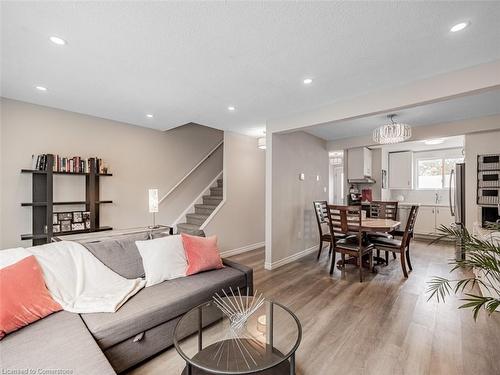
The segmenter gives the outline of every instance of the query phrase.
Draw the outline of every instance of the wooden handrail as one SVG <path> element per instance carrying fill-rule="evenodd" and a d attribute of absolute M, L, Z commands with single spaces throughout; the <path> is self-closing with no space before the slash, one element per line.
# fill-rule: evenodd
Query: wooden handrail
<path fill-rule="evenodd" d="M 159 201 L 159 205 L 160 204 L 175 190 L 205 161 L 222 145 L 223 145 L 224 141 L 223 140 L 217 144 L 213 149 L 198 162 L 188 173 L 169 190 Z"/>

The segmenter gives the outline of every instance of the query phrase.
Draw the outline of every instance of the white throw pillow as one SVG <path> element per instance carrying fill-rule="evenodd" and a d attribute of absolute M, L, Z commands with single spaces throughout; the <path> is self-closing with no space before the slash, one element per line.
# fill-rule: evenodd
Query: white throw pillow
<path fill-rule="evenodd" d="M 145 272 L 146 286 L 147 287 L 160 283 L 164 281 L 186 276 L 187 262 L 181 237 L 180 235 L 173 235 L 155 239 L 135 242 L 142 258 Z"/>
<path fill-rule="evenodd" d="M 0 250 L 0 269 L 2 269 L 15 263 L 31 255 L 28 251 L 21 247 L 17 248 L 14 248 L 10 249 Z"/>

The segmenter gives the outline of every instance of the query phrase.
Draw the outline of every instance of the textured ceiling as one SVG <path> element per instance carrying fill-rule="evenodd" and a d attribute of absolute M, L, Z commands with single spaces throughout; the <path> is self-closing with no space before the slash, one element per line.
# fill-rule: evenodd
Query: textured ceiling
<path fill-rule="evenodd" d="M 500 59 L 500 2 L 167 2 L 41 2 L 2 2 L 2 96 L 158 129 L 167 129 L 190 122 L 247 133 L 263 127 L 266 120 L 300 112 L 383 88 L 402 84 L 445 72 Z M 471 20 L 471 27 L 453 35 L 448 29 L 461 20 Z M 47 38 L 56 34 L 69 42 L 64 48 L 54 45 Z M 304 77 L 311 77 L 315 80 L 309 87 L 302 84 Z M 37 85 L 47 86 L 48 92 L 38 92 L 33 88 Z M 154 113 L 154 119 L 146 119 L 145 113 Z M 227 110 L 229 104 L 237 108 L 233 113 Z"/>
<path fill-rule="evenodd" d="M 403 109 L 396 112 L 391 112 L 397 115 L 394 120 L 409 124 L 414 127 L 450 122 L 500 114 L 500 90 L 493 90 L 484 93 L 454 98 L 449 100 Z M 306 132 L 327 140 L 335 140 L 360 136 L 365 136 L 371 134 L 374 129 L 389 122 L 386 114 L 378 114 L 376 115 L 319 125 L 304 129 Z"/>

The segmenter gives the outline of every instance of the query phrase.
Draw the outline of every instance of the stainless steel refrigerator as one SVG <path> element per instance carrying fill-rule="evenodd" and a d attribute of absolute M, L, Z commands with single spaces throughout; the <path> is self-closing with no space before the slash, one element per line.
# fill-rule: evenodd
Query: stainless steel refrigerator
<path fill-rule="evenodd" d="M 457 163 L 450 174 L 449 193 L 449 202 L 451 214 L 454 219 L 454 226 L 462 229 L 465 228 L 465 163 Z M 455 254 L 456 260 L 463 260 L 465 255 L 462 244 L 458 242 L 455 246 Z"/>

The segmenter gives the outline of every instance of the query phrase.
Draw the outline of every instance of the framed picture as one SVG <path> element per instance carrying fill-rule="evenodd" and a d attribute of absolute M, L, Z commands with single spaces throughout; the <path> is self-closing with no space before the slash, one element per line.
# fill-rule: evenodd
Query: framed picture
<path fill-rule="evenodd" d="M 58 214 L 56 213 L 54 213 L 53 216 L 53 224 L 58 224 L 59 222 L 58 218 Z"/>
<path fill-rule="evenodd" d="M 62 220 L 61 222 L 60 220 L 61 231 L 64 232 L 68 232 L 72 230 L 71 224 L 71 220 Z"/>
<path fill-rule="evenodd" d="M 73 218 L 73 213 L 71 212 L 60 212 L 62 213 L 58 213 L 58 220 L 61 221 L 71 221 Z"/>
<path fill-rule="evenodd" d="M 82 217 L 83 221 L 91 220 L 90 219 L 90 213 L 89 211 L 86 211 L 82 212 Z"/>
<path fill-rule="evenodd" d="M 54 224 L 53 227 L 53 233 L 59 233 L 61 230 L 61 226 L 58 224 Z"/>
<path fill-rule="evenodd" d="M 84 230 L 85 228 L 85 224 L 83 223 L 73 223 L 71 226 L 71 230 L 76 231 L 80 230 Z"/>
<path fill-rule="evenodd" d="M 88 219 L 89 220 L 85 220 L 85 229 L 89 229 L 91 228 L 90 224 L 90 220 Z"/>
<path fill-rule="evenodd" d="M 73 212 L 73 223 L 82 223 L 83 219 L 82 221 L 82 214 L 84 213 L 80 212 Z"/>

